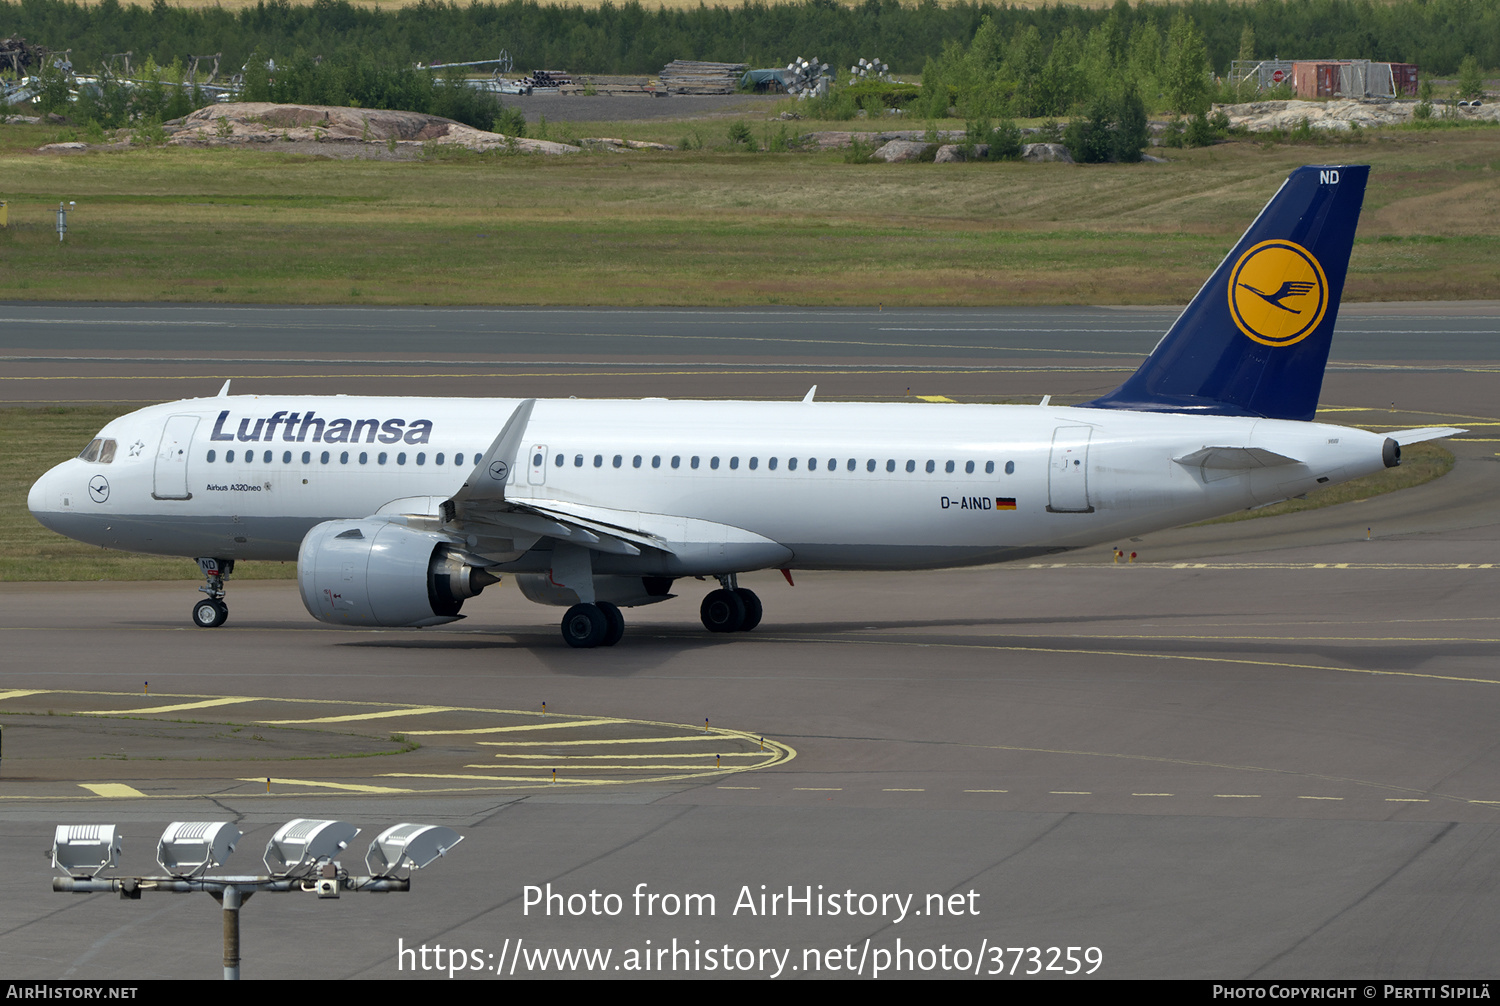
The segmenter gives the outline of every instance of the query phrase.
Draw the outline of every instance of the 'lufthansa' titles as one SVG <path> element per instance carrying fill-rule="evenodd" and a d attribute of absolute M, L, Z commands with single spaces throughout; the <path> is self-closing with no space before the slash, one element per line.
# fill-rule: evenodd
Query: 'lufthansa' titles
<path fill-rule="evenodd" d="M 268 418 L 240 418 L 235 432 L 226 432 L 230 425 L 230 411 L 226 410 L 219 414 L 210 437 L 210 441 L 241 442 L 274 441 L 279 428 L 283 442 L 356 443 L 360 442 L 392 444 L 402 442 L 415 445 L 429 443 L 434 423 L 428 419 L 418 419 L 409 422 L 403 419 L 358 419 L 338 418 L 325 420 L 312 411 L 301 413 L 278 410 Z"/>

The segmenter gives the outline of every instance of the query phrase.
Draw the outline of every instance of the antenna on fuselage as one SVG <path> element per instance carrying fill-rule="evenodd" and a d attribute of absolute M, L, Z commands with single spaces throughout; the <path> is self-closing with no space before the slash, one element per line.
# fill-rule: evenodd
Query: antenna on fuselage
<path fill-rule="evenodd" d="M 228 397 L 230 385 L 232 379 L 227 379 L 219 391 L 216 397 Z"/>

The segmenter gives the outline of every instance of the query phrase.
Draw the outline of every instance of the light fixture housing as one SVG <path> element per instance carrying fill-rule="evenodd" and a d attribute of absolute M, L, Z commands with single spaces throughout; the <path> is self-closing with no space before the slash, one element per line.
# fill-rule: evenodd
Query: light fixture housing
<path fill-rule="evenodd" d="M 51 853 L 53 867 L 75 877 L 97 877 L 102 870 L 116 867 L 122 848 L 122 840 L 115 825 L 60 825 L 56 827 Z"/>
<path fill-rule="evenodd" d="M 372 876 L 387 877 L 404 867 L 419 869 L 428 865 L 445 854 L 463 839 L 457 832 L 445 827 L 412 823 L 402 823 L 387 829 L 376 837 L 367 851 L 366 864 Z"/>
<path fill-rule="evenodd" d="M 234 850 L 243 833 L 231 822 L 172 822 L 164 832 L 158 842 L 157 861 L 164 871 L 174 876 L 187 877 L 221 865 Z"/>
<path fill-rule="evenodd" d="M 345 848 L 360 831 L 357 827 L 342 821 L 295 819 L 279 828 L 267 844 L 263 860 L 268 870 L 274 874 L 289 874 L 332 858 Z"/>

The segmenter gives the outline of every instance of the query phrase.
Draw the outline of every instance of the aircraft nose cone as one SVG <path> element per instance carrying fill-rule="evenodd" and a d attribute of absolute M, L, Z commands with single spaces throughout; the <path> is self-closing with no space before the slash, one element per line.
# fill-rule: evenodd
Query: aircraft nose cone
<path fill-rule="evenodd" d="M 51 485 L 55 482 L 55 468 L 42 476 L 32 485 L 28 493 L 27 506 L 33 517 L 46 527 L 52 528 L 52 524 L 48 519 L 56 509 L 56 501 L 52 499 Z"/>

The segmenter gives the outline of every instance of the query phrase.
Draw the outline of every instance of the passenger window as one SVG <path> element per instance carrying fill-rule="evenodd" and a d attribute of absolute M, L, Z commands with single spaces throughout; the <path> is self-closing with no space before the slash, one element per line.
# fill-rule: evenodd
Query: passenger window
<path fill-rule="evenodd" d="M 896 462 L 892 459 L 888 459 L 886 464 L 886 468 L 887 472 L 894 472 L 896 469 Z"/>
<path fill-rule="evenodd" d="M 226 450 L 225 455 L 225 463 L 233 463 L 235 459 L 235 451 L 231 449 L 232 450 Z"/>
<path fill-rule="evenodd" d="M 425 465 L 426 456 L 424 452 L 419 452 L 415 458 L 415 463 L 419 466 Z"/>
<path fill-rule="evenodd" d="M 273 451 L 268 450 L 263 453 L 263 463 L 270 464 L 273 459 Z"/>
<path fill-rule="evenodd" d="M 596 454 L 594 457 L 593 463 L 594 467 L 598 468 L 602 467 L 603 461 L 603 456 Z"/>
<path fill-rule="evenodd" d="M 930 474 L 935 472 L 935 461 L 930 459 L 926 462 L 925 471 Z"/>
<path fill-rule="evenodd" d="M 866 467 L 868 472 L 874 472 L 876 469 L 876 460 L 872 458 L 867 461 Z"/>
<path fill-rule="evenodd" d="M 562 453 L 558 453 L 555 457 L 555 462 L 554 460 L 555 467 L 562 467 L 564 463 L 564 456 Z"/>
<path fill-rule="evenodd" d="M 749 459 L 748 466 L 750 470 L 758 470 L 758 457 L 753 456 Z"/>
<path fill-rule="evenodd" d="M 435 455 L 434 463 L 440 466 L 444 464 L 445 453 L 440 452 Z"/>
<path fill-rule="evenodd" d="M 454 455 L 454 464 L 461 467 L 464 463 L 465 454 L 461 452 Z"/>
<path fill-rule="evenodd" d="M 699 467 L 700 461 L 699 456 L 692 456 L 690 463 L 690 467 L 695 470 Z"/>
<path fill-rule="evenodd" d="M 651 465 L 653 469 L 659 469 L 661 462 L 661 457 L 658 455 L 652 457 Z"/>
<path fill-rule="evenodd" d="M 680 466 L 680 456 L 676 456 L 674 455 L 671 460 L 671 467 L 674 469 L 678 469 Z"/>
<path fill-rule="evenodd" d="M 948 473 L 954 473 L 955 469 L 955 462 L 951 460 L 946 462 L 945 471 Z"/>
<path fill-rule="evenodd" d="M 283 464 L 290 464 L 292 461 L 292 452 L 288 451 L 284 451 L 283 458 Z"/>
<path fill-rule="evenodd" d="M 364 465 L 368 463 L 368 452 L 360 452 L 358 459 L 359 464 Z"/>
<path fill-rule="evenodd" d="M 213 463 L 216 458 L 216 451 L 211 449 L 207 453 L 206 459 L 208 463 Z"/>
<path fill-rule="evenodd" d="M 320 463 L 325 465 L 330 462 L 330 453 L 327 451 L 322 451 L 320 458 Z"/>
<path fill-rule="evenodd" d="M 798 459 L 794 457 L 788 459 L 787 466 L 789 471 L 794 471 L 797 469 Z"/>
<path fill-rule="evenodd" d="M 350 456 L 348 451 L 343 451 L 340 455 L 340 464 L 348 464 Z"/>
<path fill-rule="evenodd" d="M 575 467 L 582 467 L 584 463 L 584 457 L 581 453 L 575 456 L 574 463 Z"/>
<path fill-rule="evenodd" d="M 301 458 L 301 463 L 305 465 L 309 464 L 311 460 L 311 452 L 307 451 L 303 451 Z"/>
<path fill-rule="evenodd" d="M 729 468 L 732 470 L 737 470 L 739 466 L 739 458 L 736 455 L 729 460 Z"/>
<path fill-rule="evenodd" d="M 710 468 L 713 470 L 717 470 L 719 466 L 719 459 L 716 455 L 710 459 Z"/>
<path fill-rule="evenodd" d="M 642 455 L 635 455 L 632 461 L 633 468 L 639 469 L 642 465 Z"/>
<path fill-rule="evenodd" d="M 613 467 L 619 469 L 622 465 L 622 456 L 617 454 L 613 457 L 612 462 Z"/>
<path fill-rule="evenodd" d="M 387 462 L 387 452 L 380 452 L 377 456 L 377 463 L 380 465 L 385 465 Z"/>
<path fill-rule="evenodd" d="M 906 463 L 906 471 L 909 473 L 914 473 L 916 464 L 914 460 L 909 459 Z"/>
<path fill-rule="evenodd" d="M 775 457 L 771 457 L 768 462 L 768 469 L 773 471 L 777 469 L 778 463 L 778 459 Z"/>
<path fill-rule="evenodd" d="M 847 470 L 851 472 L 856 471 L 856 459 L 850 458 L 847 463 Z"/>
<path fill-rule="evenodd" d="M 975 463 L 971 460 L 966 463 L 965 470 L 966 474 L 973 474 L 975 467 Z"/>

